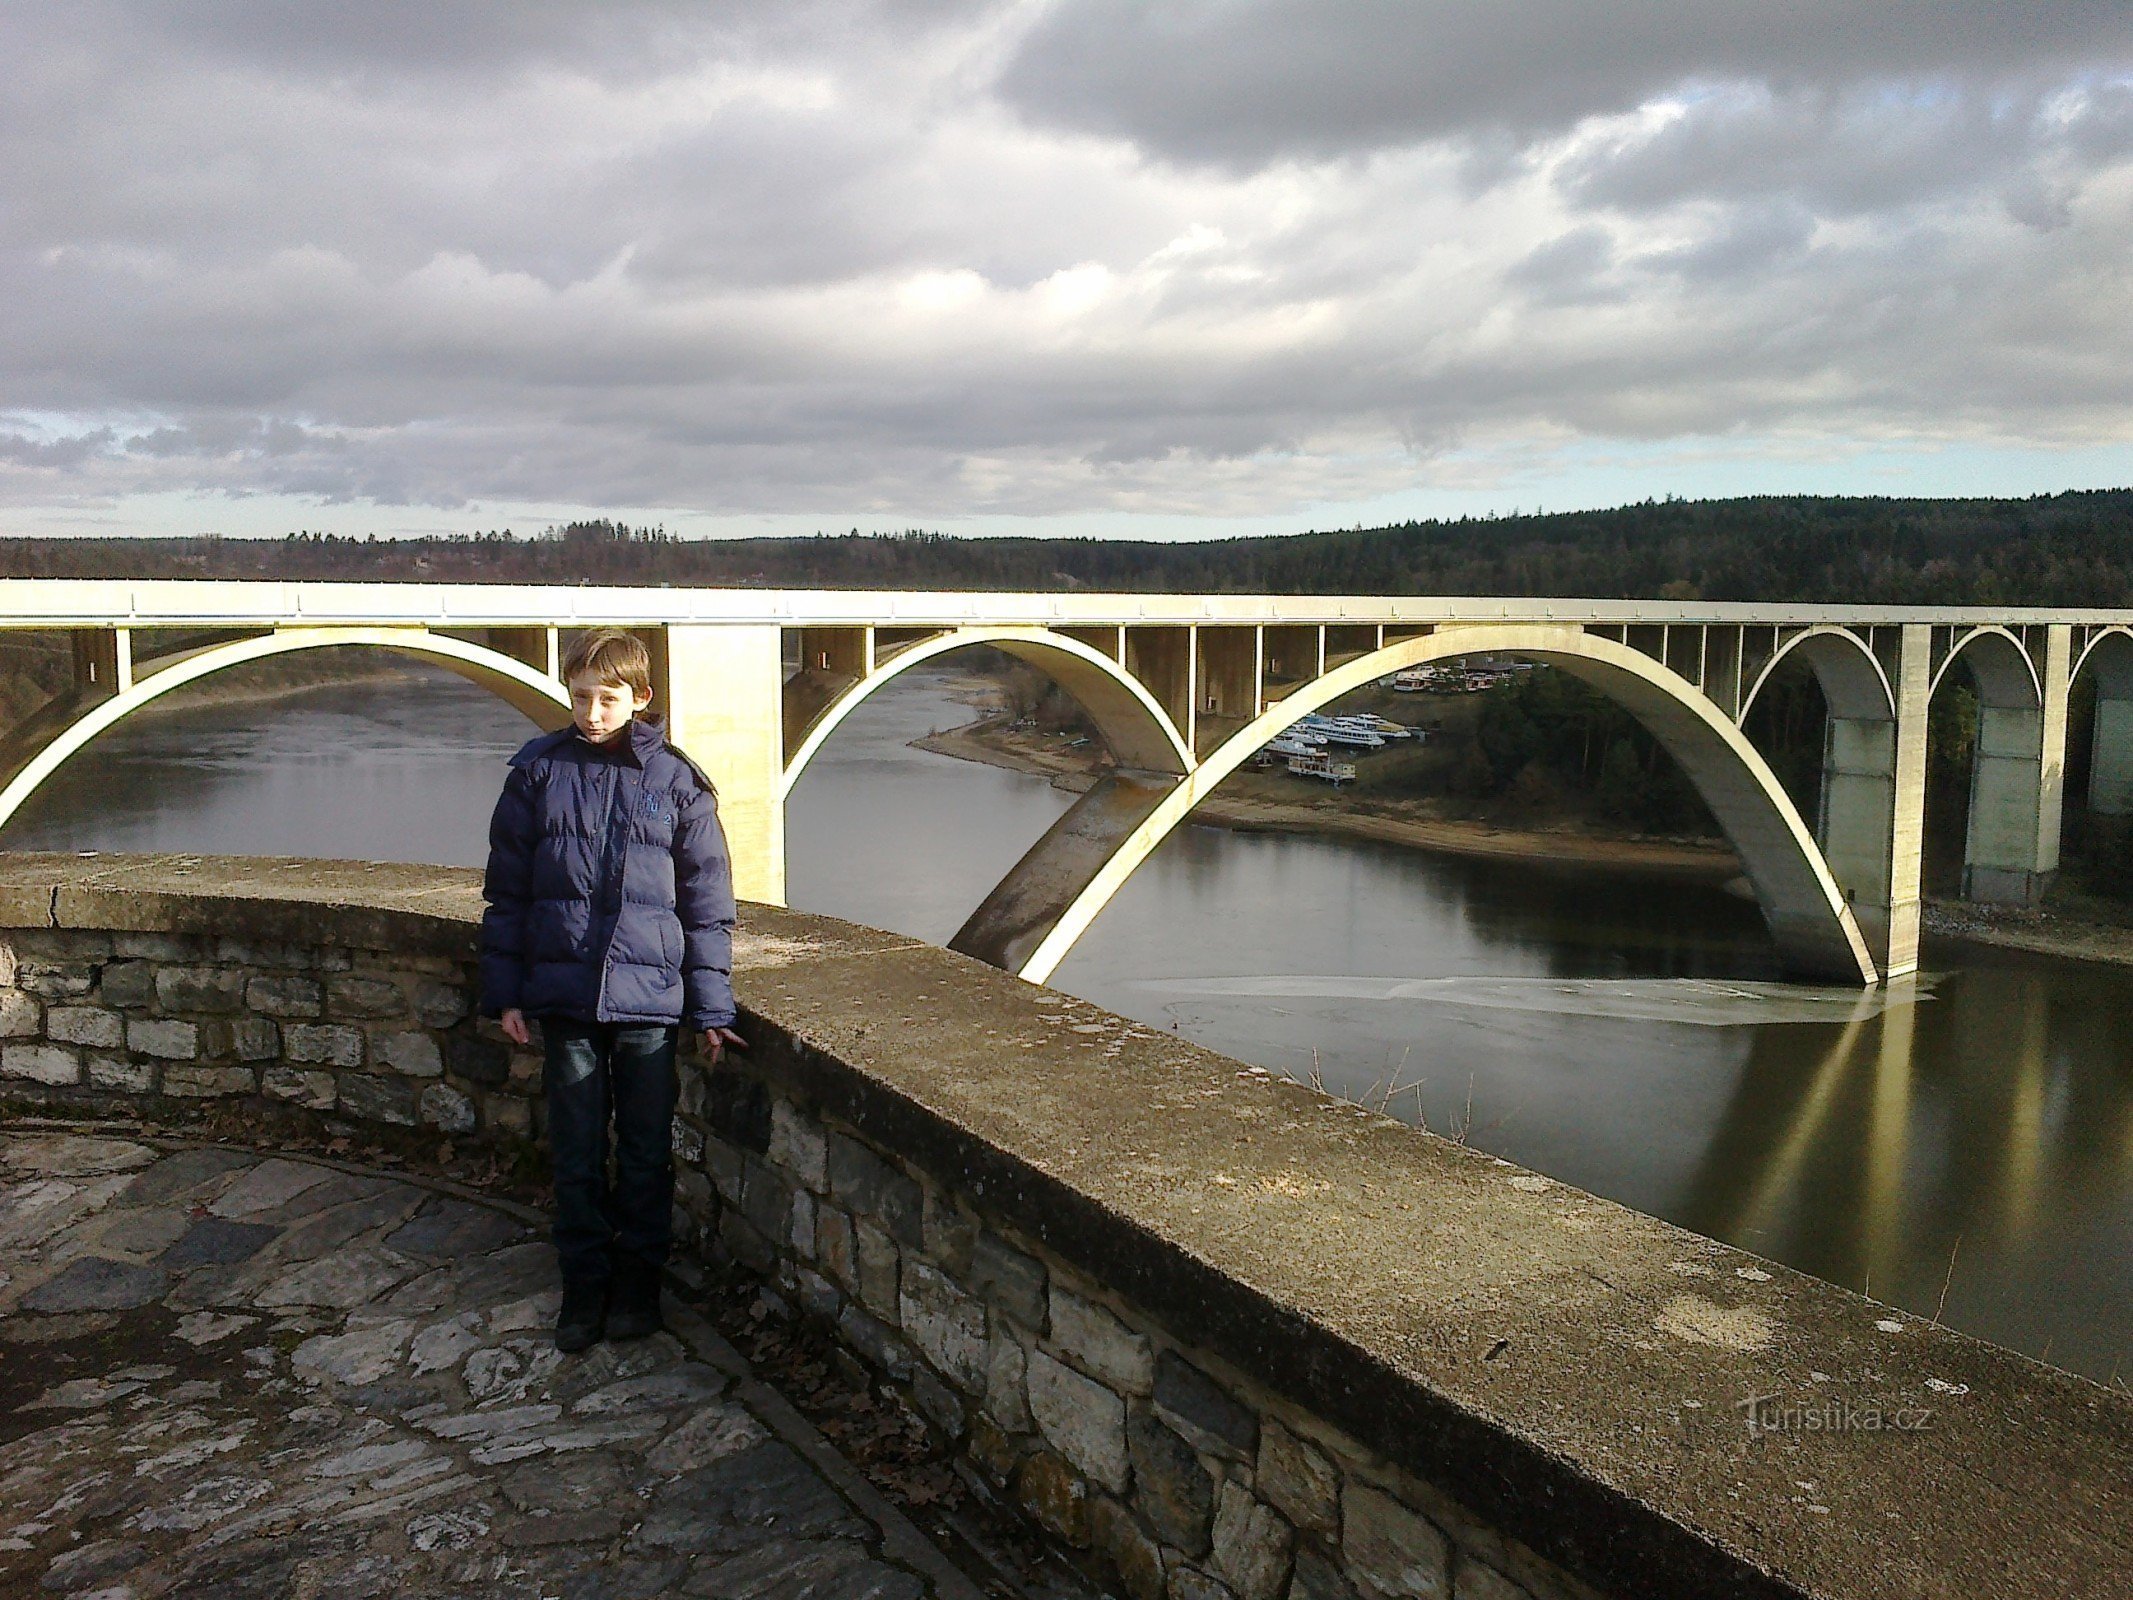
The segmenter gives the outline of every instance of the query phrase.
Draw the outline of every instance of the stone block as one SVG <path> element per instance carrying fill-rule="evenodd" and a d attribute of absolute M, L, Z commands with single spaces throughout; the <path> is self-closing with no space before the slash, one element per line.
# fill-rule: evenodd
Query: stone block
<path fill-rule="evenodd" d="M 1234 1399 L 1214 1380 L 1174 1352 L 1166 1350 L 1156 1363 L 1152 1393 L 1157 1412 L 1197 1450 L 1245 1463 L 1251 1462 L 1257 1446 L 1257 1414 Z"/>
<path fill-rule="evenodd" d="M 372 1036 L 371 1047 L 375 1058 L 391 1069 L 409 1077 L 436 1078 L 443 1074 L 443 1058 L 436 1041 L 429 1033 L 421 1031 L 397 1031 Z"/>
<path fill-rule="evenodd" d="M 1085 1372 L 1122 1394 L 1146 1395 L 1153 1389 L 1155 1364 L 1151 1343 L 1108 1311 L 1053 1282 L 1049 1296 L 1050 1347 Z"/>
<path fill-rule="evenodd" d="M 364 1037 L 360 1029 L 344 1024 L 288 1023 L 282 1027 L 282 1053 L 292 1063 L 325 1065 L 341 1068 L 359 1067 L 363 1061 Z"/>
<path fill-rule="evenodd" d="M 406 999 L 397 984 L 384 978 L 354 973 L 336 973 L 329 978 L 326 987 L 326 1001 L 329 1014 L 336 1018 L 347 1019 L 380 1020 L 404 1017 L 407 1013 Z"/>
<path fill-rule="evenodd" d="M 1011 1480 L 1019 1454 L 1015 1440 L 984 1416 L 980 1415 L 972 1420 L 967 1449 L 969 1458 L 989 1483 L 1004 1488 Z"/>
<path fill-rule="evenodd" d="M 1162 1600 L 1165 1588 L 1162 1552 L 1125 1507 L 1107 1496 L 1095 1495 L 1088 1500 L 1088 1523 L 1092 1547 L 1110 1563 L 1130 1600 Z"/>
<path fill-rule="evenodd" d="M 541 1056 L 530 1052 L 512 1051 L 507 1054 L 506 1077 L 510 1083 L 527 1086 L 529 1092 L 539 1093 L 539 1085 L 543 1072 L 543 1060 Z M 452 1053 L 448 1050 L 448 1062 Z"/>
<path fill-rule="evenodd" d="M 340 1110 L 357 1117 L 404 1126 L 413 1126 L 417 1123 L 416 1086 L 409 1080 L 346 1072 L 339 1077 Z"/>
<path fill-rule="evenodd" d="M 183 1020 L 130 1018 L 126 1026 L 127 1046 L 132 1052 L 172 1061 L 187 1061 L 197 1059 L 199 1052 L 199 1031 L 196 1024 Z"/>
<path fill-rule="evenodd" d="M 769 1275 L 776 1271 L 780 1259 L 776 1248 L 735 1206 L 726 1206 L 721 1209 L 718 1227 L 720 1241 L 732 1256 L 759 1275 Z"/>
<path fill-rule="evenodd" d="M 1028 1409 L 1026 1390 L 1026 1352 L 1017 1340 L 1005 1330 L 996 1326 L 988 1348 L 987 1373 L 984 1400 L 985 1409 L 1003 1428 L 1012 1433 L 1027 1433 L 1034 1425 Z"/>
<path fill-rule="evenodd" d="M 1030 1413 L 1047 1441 L 1088 1478 L 1117 1494 L 1125 1492 L 1129 1468 L 1126 1435 L 1126 1405 L 1119 1395 L 1040 1350 L 1029 1355 L 1025 1378 Z"/>
<path fill-rule="evenodd" d="M 1134 1475 L 1133 1494 L 1135 1507 L 1163 1542 L 1196 1559 L 1208 1552 L 1215 1495 L 1214 1482 L 1198 1455 L 1182 1438 L 1149 1413 L 1135 1414 L 1129 1426 L 1129 1453 Z"/>
<path fill-rule="evenodd" d="M 670 1126 L 670 1152 L 678 1169 L 701 1169 L 704 1152 L 704 1137 L 701 1130 L 683 1118 L 675 1117 Z"/>
<path fill-rule="evenodd" d="M 315 978 L 294 974 L 253 975 L 245 987 L 246 1004 L 253 1012 L 285 1019 L 316 1019 L 323 1014 L 323 987 Z"/>
<path fill-rule="evenodd" d="M 211 1021 L 200 1024 L 200 1050 L 203 1058 L 226 1058 L 244 1062 L 272 1061 L 279 1053 L 279 1029 L 274 1021 L 261 1017 L 241 1017 Z"/>
<path fill-rule="evenodd" d="M 241 969 L 199 966 L 163 966 L 155 975 L 156 1002 L 165 1012 L 230 1015 L 242 1012 L 246 1005 L 247 974 Z"/>
<path fill-rule="evenodd" d="M 847 1214 L 832 1205 L 818 1203 L 815 1213 L 816 1260 L 826 1274 L 847 1291 L 856 1293 L 859 1285 L 854 1234 L 851 1221 Z"/>
<path fill-rule="evenodd" d="M 768 1153 L 772 1131 L 771 1095 L 761 1081 L 736 1070 L 716 1068 L 706 1074 L 705 1117 L 714 1133 L 739 1149 L 760 1155 Z"/>
<path fill-rule="evenodd" d="M 94 1007 L 55 1005 L 46 1014 L 45 1035 L 54 1042 L 106 1048 L 121 1048 L 124 1041 L 124 1020 L 119 1013 Z"/>
<path fill-rule="evenodd" d="M 1000 1235 L 987 1231 L 980 1235 L 973 1248 L 969 1282 L 978 1294 L 1035 1333 L 1042 1335 L 1047 1329 L 1047 1270 L 1040 1261 L 1008 1244 Z"/>
<path fill-rule="evenodd" d="M 42 1030 L 42 1007 L 36 998 L 20 989 L 0 990 L 0 1038 L 15 1038 L 36 1037 Z"/>
<path fill-rule="evenodd" d="M 1287 1521 L 1233 1480 L 1222 1486 L 1213 1522 L 1211 1561 L 1213 1570 L 1240 1600 L 1279 1600 L 1289 1577 L 1295 1533 Z"/>
<path fill-rule="evenodd" d="M 18 966 L 16 986 L 48 1000 L 76 999 L 89 995 L 97 985 L 93 968 L 85 964 L 58 965 L 23 962 Z"/>
<path fill-rule="evenodd" d="M 850 1136 L 833 1132 L 828 1139 L 827 1174 L 831 1195 L 853 1212 L 877 1219 L 883 1229 L 904 1246 L 919 1248 L 923 1239 L 923 1200 L 920 1185 L 862 1142 Z"/>
<path fill-rule="evenodd" d="M 122 1092 L 140 1094 L 151 1093 L 155 1089 L 157 1069 L 152 1062 L 135 1060 L 127 1057 L 91 1054 L 86 1060 L 88 1082 L 95 1087 Z"/>
<path fill-rule="evenodd" d="M 334 1109 L 338 1099 L 337 1076 L 329 1071 L 304 1071 L 283 1065 L 266 1068 L 262 1086 L 268 1095 L 291 1102 L 307 1109 L 324 1111 Z"/>
<path fill-rule="evenodd" d="M 1287 1600 L 1361 1600 L 1355 1589 L 1342 1574 L 1336 1565 L 1308 1546 L 1297 1551 Z"/>
<path fill-rule="evenodd" d="M 117 932 L 110 937 L 110 949 L 115 956 L 157 962 L 183 962 L 197 959 L 212 948 L 212 942 L 178 935 L 143 932 Z"/>
<path fill-rule="evenodd" d="M 718 1138 L 706 1136 L 703 1162 L 704 1170 L 722 1199 L 729 1205 L 738 1205 L 744 1171 L 744 1155 L 740 1150 Z"/>
<path fill-rule="evenodd" d="M 12 986 L 15 981 L 19 963 L 17 949 L 13 940 L 0 938 L 0 987 Z"/>
<path fill-rule="evenodd" d="M 819 1273 L 801 1266 L 795 1270 L 795 1289 L 801 1308 L 810 1315 L 826 1321 L 835 1321 L 844 1303 L 843 1295 L 835 1284 Z"/>
<path fill-rule="evenodd" d="M 153 1005 L 155 997 L 155 968 L 150 962 L 143 960 L 114 961 L 102 969 L 100 980 L 101 997 L 106 1005 L 121 1008 L 142 1009 Z"/>
<path fill-rule="evenodd" d="M 750 1157 L 744 1160 L 744 1173 L 739 1204 L 743 1215 L 767 1239 L 783 1243 L 788 1235 L 794 1187 L 780 1170 L 761 1160 Z"/>
<path fill-rule="evenodd" d="M 418 1110 L 421 1121 L 446 1133 L 461 1134 L 473 1131 L 479 1125 L 476 1105 L 461 1091 L 446 1083 L 434 1082 L 423 1087 L 418 1098 Z"/>
<path fill-rule="evenodd" d="M 472 1010 L 466 990 L 455 984 L 432 978 L 423 978 L 408 982 L 404 987 L 415 1018 L 427 1028 L 446 1029 L 460 1023 Z"/>
<path fill-rule="evenodd" d="M 878 1316 L 893 1320 L 899 1313 L 899 1280 L 900 1256 L 893 1239 L 867 1221 L 855 1220 L 853 1228 L 858 1282 L 857 1291 L 862 1302 Z"/>
<path fill-rule="evenodd" d="M 452 1076 L 480 1086 L 499 1087 L 514 1079 L 512 1051 L 505 1045 L 477 1034 L 463 1032 L 448 1036 L 444 1048 L 445 1064 Z M 529 1076 L 537 1079 L 540 1060 L 538 1056 L 528 1056 L 534 1070 Z"/>
<path fill-rule="evenodd" d="M 83 1072 L 82 1058 L 77 1051 L 58 1045 L 11 1043 L 0 1047 L 0 1075 L 55 1086 L 80 1083 Z"/>
<path fill-rule="evenodd" d="M 1453 1600 L 1534 1600 L 1530 1591 L 1494 1569 L 1463 1554 L 1459 1554 L 1455 1563 L 1452 1592 Z"/>
<path fill-rule="evenodd" d="M 908 1350 L 889 1327 L 854 1304 L 847 1302 L 838 1316 L 837 1329 L 842 1341 L 871 1365 L 896 1381 L 908 1381 L 912 1370 L 912 1359 Z"/>
<path fill-rule="evenodd" d="M 1333 1533 L 1338 1526 L 1340 1479 L 1338 1470 L 1319 1450 L 1271 1419 L 1262 1428 L 1255 1475 L 1257 1492 L 1299 1528 L 1326 1533 Z"/>
<path fill-rule="evenodd" d="M 923 1185 L 922 1220 L 923 1253 L 960 1281 L 968 1281 L 979 1230 L 978 1222 L 959 1207 L 953 1195 Z"/>
<path fill-rule="evenodd" d="M 967 1412 L 962 1399 L 927 1367 L 921 1365 L 916 1368 L 911 1381 L 912 1395 L 919 1411 L 939 1433 L 951 1440 L 959 1440 L 964 1434 L 967 1424 Z"/>
<path fill-rule="evenodd" d="M 817 1202 L 813 1194 L 802 1188 L 796 1188 L 793 1192 L 789 1217 L 789 1240 L 792 1251 L 802 1260 L 813 1260 L 816 1255 L 816 1216 Z"/>
<path fill-rule="evenodd" d="M 524 1137 L 530 1137 L 532 1130 L 532 1108 L 530 1103 L 522 1097 L 506 1093 L 490 1093 L 484 1097 L 485 1114 L 490 1127 Z"/>
<path fill-rule="evenodd" d="M 1091 1540 L 1088 1523 L 1089 1486 L 1062 1458 L 1042 1448 L 1031 1453 L 1017 1466 L 1012 1479 L 1012 1495 L 1040 1524 L 1060 1540 L 1076 1548 L 1086 1548 Z"/>
<path fill-rule="evenodd" d="M 900 1321 L 907 1337 L 943 1377 L 967 1394 L 982 1394 L 986 1383 L 987 1331 L 984 1305 L 964 1294 L 947 1275 L 920 1260 L 905 1261 L 900 1282 Z"/>
<path fill-rule="evenodd" d="M 1170 1570 L 1167 1590 L 1168 1600 L 1237 1600 L 1230 1589 L 1211 1574 L 1192 1567 L 1179 1566 Z"/>
<path fill-rule="evenodd" d="M 768 1158 L 786 1170 L 794 1182 L 818 1194 L 827 1192 L 827 1133 L 787 1100 L 772 1101 Z"/>
<path fill-rule="evenodd" d="M 251 1067 L 174 1064 L 163 1069 L 160 1088 L 166 1096 L 188 1098 L 210 1098 L 252 1094 L 258 1090 L 258 1073 Z"/>
<path fill-rule="evenodd" d="M 1450 1594 L 1450 1543 L 1436 1526 L 1392 1496 L 1365 1484 L 1349 1483 L 1343 1495 L 1342 1557 L 1345 1568 L 1371 1600 L 1441 1600 Z"/>

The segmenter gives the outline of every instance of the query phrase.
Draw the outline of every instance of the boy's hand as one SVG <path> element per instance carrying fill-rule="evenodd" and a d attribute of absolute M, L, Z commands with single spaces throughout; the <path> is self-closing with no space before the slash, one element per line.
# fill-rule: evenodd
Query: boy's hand
<path fill-rule="evenodd" d="M 528 1046 L 531 1042 L 531 1036 L 524 1013 L 517 1008 L 503 1010 L 499 1019 L 501 1028 L 508 1039 L 521 1046 Z"/>
<path fill-rule="evenodd" d="M 697 1037 L 698 1049 L 711 1065 L 717 1065 L 726 1046 L 742 1050 L 747 1049 L 746 1041 L 737 1033 L 730 1028 L 714 1028 L 702 1031 Z"/>

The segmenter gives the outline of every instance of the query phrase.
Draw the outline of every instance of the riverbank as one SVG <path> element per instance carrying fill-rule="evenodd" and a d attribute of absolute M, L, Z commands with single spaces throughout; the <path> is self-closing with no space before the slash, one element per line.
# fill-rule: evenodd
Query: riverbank
<path fill-rule="evenodd" d="M 1298 779 L 1242 770 L 1192 812 L 1194 822 L 1246 831 L 1282 832 L 1363 839 L 1436 854 L 1511 859 L 1567 868 L 1596 868 L 1699 882 L 1724 883 L 1742 875 L 1739 860 L 1729 846 L 1686 840 L 1609 836 L 1566 829 L 1516 828 L 1496 823 L 1429 815 L 1426 802 L 1342 797 L 1333 792 L 1294 794 Z M 1042 731 L 1015 727 L 1005 710 L 989 709 L 975 721 L 912 741 L 915 746 L 940 754 L 1046 777 L 1055 787 L 1083 793 L 1098 780 L 1093 744 L 1077 744 Z M 981 708 L 999 704 L 974 688 L 955 696 Z"/>
<path fill-rule="evenodd" d="M 1961 901 L 1928 901 L 1922 913 L 1923 932 L 1931 939 L 2026 952 L 2058 958 L 2133 967 L 2133 922 L 2127 922 L 2128 909 L 2075 892 L 2055 896 L 2042 908 L 1979 905 Z"/>

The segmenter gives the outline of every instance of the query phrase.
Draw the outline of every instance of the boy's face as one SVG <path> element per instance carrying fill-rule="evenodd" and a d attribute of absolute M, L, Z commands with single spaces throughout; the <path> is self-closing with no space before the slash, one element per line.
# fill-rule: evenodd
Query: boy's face
<path fill-rule="evenodd" d="M 588 671 L 573 675 L 568 682 L 575 726 L 582 735 L 596 742 L 603 742 L 615 735 L 650 704 L 650 694 L 638 695 L 627 685 L 603 681 Z"/>

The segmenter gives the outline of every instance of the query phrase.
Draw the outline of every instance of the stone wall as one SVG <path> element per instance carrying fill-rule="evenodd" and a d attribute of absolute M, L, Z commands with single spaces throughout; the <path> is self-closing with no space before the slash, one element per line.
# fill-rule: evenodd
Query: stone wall
<path fill-rule="evenodd" d="M 1132 1304 L 1091 1273 L 1002 1218 L 961 1174 L 911 1162 L 824 1111 L 777 1070 L 752 1067 L 693 1072 L 687 1087 L 685 1153 L 701 1159 L 712 1193 L 690 1184 L 685 1203 L 711 1255 L 729 1254 L 775 1285 L 787 1311 L 833 1327 L 840 1342 L 900 1388 L 981 1477 L 1069 1545 L 1095 1553 L 1134 1600 L 1343 1600 L 1449 1596 L 1453 1600 L 1568 1600 L 1597 1592 L 1461 1509 L 1454 1499 L 1279 1396 L 1265 1382 L 1171 1333 L 1159 1313 Z"/>
<path fill-rule="evenodd" d="M 259 1096 L 313 1112 L 458 1135 L 487 1131 L 530 1137 L 536 1129 L 539 1056 L 512 1050 L 493 1027 L 476 1023 L 472 975 L 463 959 L 326 944 L 248 941 L 206 934 L 44 928 L 13 930 L 0 943 L 0 1087 L 53 1104 L 99 1105 L 116 1097 L 131 1109 Z"/>
<path fill-rule="evenodd" d="M 689 1256 L 746 1267 L 783 1315 L 813 1319 L 927 1417 L 964 1470 L 1081 1551 L 1133 1600 L 1537 1600 L 1617 1596 L 2124 1596 L 2133 1581 L 2133 1401 L 1929 1324 L 906 938 L 754 906 L 735 958 L 748 1049 L 715 1069 L 685 1058 L 676 1131 L 678 1224 Z M 476 901 L 472 874 L 340 863 L 0 856 L 0 1102 L 51 1108 L 295 1105 L 328 1119 L 514 1138 L 538 1131 L 537 1063 L 469 1014 Z M 1792 1406 L 1798 1416 L 1928 1415 L 1919 1433 L 1747 1424 Z"/>

